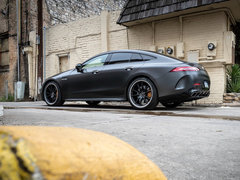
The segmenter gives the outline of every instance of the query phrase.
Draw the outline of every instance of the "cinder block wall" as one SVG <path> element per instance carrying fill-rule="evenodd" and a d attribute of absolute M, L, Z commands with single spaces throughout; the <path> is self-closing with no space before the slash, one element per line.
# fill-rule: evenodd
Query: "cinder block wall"
<path fill-rule="evenodd" d="M 226 79 L 224 62 L 226 62 L 226 59 L 224 59 L 224 32 L 228 31 L 227 17 L 224 12 L 216 12 L 207 14 L 192 16 L 182 16 L 182 31 L 179 17 L 154 22 L 154 26 L 152 23 L 140 24 L 129 28 L 128 32 L 129 40 L 129 47 L 132 49 L 148 49 L 152 46 L 161 47 L 177 46 L 177 42 L 184 42 L 184 51 L 185 57 L 181 59 L 187 62 L 187 52 L 195 50 L 199 50 L 199 57 L 207 57 L 207 46 L 209 41 L 213 41 L 217 42 L 216 56 L 213 60 L 209 60 L 205 59 L 199 61 L 206 69 L 208 71 L 211 81 L 211 93 L 209 98 L 205 98 L 201 100 L 197 101 L 197 103 L 223 103 L 223 94 L 225 90 Z"/>
<path fill-rule="evenodd" d="M 74 68 L 77 63 L 81 63 L 93 56 L 104 51 L 122 49 L 128 49 L 127 38 L 127 31 L 124 26 L 120 26 L 116 24 L 117 19 L 119 16 L 119 12 L 106 13 L 102 13 L 101 16 L 95 16 L 64 24 L 57 25 L 48 29 L 47 32 L 47 44 L 46 51 L 47 49 L 46 66 L 46 76 L 48 77 L 55 74 L 59 72 L 59 56 L 63 55 L 64 53 L 69 55 L 69 64 L 68 62 L 69 69 Z"/>
<path fill-rule="evenodd" d="M 223 94 L 225 90 L 225 78 L 224 51 L 223 42 L 224 38 L 223 33 L 228 30 L 227 28 L 227 18 L 225 13 L 221 12 L 192 16 L 182 17 L 182 30 L 179 17 L 166 20 L 157 21 L 153 23 L 148 23 L 136 25 L 128 28 L 116 24 L 117 19 L 119 16 L 119 11 L 109 13 L 102 13 L 101 16 L 94 16 L 65 24 L 57 25 L 48 29 L 47 32 L 47 53 L 46 76 L 48 77 L 59 72 L 59 56 L 65 53 L 69 55 L 69 69 L 74 67 L 77 63 L 80 63 L 86 60 L 92 56 L 107 50 L 126 49 L 140 49 L 149 50 L 151 46 L 161 47 L 176 46 L 179 41 L 184 42 L 184 50 L 185 56 L 182 60 L 186 60 L 186 55 L 188 51 L 199 50 L 199 57 L 207 57 L 207 43 L 212 40 L 217 42 L 217 56 L 212 60 L 198 61 L 206 67 L 211 79 L 211 93 L 210 97 L 199 101 L 199 103 L 222 103 L 223 99 Z"/>

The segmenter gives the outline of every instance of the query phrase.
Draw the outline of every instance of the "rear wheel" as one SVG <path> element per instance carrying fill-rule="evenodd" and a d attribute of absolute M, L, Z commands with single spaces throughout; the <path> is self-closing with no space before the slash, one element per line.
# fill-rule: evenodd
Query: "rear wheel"
<path fill-rule="evenodd" d="M 93 106 L 93 107 L 98 105 L 100 102 L 101 101 L 86 101 L 86 102 L 89 106 Z"/>
<path fill-rule="evenodd" d="M 139 109 L 151 109 L 155 108 L 158 103 L 158 98 L 157 91 L 155 86 L 149 79 L 145 78 L 137 78 L 131 83 L 128 89 L 128 99 L 130 103 L 134 108 Z"/>
<path fill-rule="evenodd" d="M 53 81 L 52 81 L 50 82 L 49 82 L 45 85 L 43 93 L 44 100 L 48 105 L 53 106 L 59 106 L 63 104 L 64 102 L 64 100 L 62 98 L 61 91 L 57 83 Z"/>

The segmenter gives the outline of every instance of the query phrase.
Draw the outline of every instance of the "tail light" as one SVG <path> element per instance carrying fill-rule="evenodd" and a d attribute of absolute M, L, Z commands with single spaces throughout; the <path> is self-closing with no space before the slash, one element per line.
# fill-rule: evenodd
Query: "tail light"
<path fill-rule="evenodd" d="M 202 84 L 198 83 L 195 83 L 194 86 L 200 86 Z"/>
<path fill-rule="evenodd" d="M 196 67 L 187 66 L 185 67 L 177 67 L 171 70 L 170 72 L 174 72 L 187 71 L 198 71 L 200 70 Z"/>

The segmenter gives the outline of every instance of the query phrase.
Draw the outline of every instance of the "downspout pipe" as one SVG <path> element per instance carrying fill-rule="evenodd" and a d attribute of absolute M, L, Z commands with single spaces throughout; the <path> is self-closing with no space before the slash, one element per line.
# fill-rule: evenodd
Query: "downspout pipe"
<path fill-rule="evenodd" d="M 19 51 L 19 47 L 20 31 L 20 21 L 19 23 L 20 19 L 19 12 L 19 6 L 20 8 L 19 4 L 19 0 L 16 0 L 16 12 L 17 28 L 17 80 L 20 81 L 20 60 Z"/>
<path fill-rule="evenodd" d="M 45 81 L 46 77 L 46 27 L 43 27 L 43 81 Z"/>

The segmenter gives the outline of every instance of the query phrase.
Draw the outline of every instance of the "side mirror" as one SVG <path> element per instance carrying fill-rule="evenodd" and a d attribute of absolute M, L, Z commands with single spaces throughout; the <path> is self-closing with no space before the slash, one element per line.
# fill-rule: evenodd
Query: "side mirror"
<path fill-rule="evenodd" d="M 82 72 L 82 66 L 83 68 L 82 63 L 81 65 L 80 63 L 76 65 L 76 68 L 78 72 Z"/>

